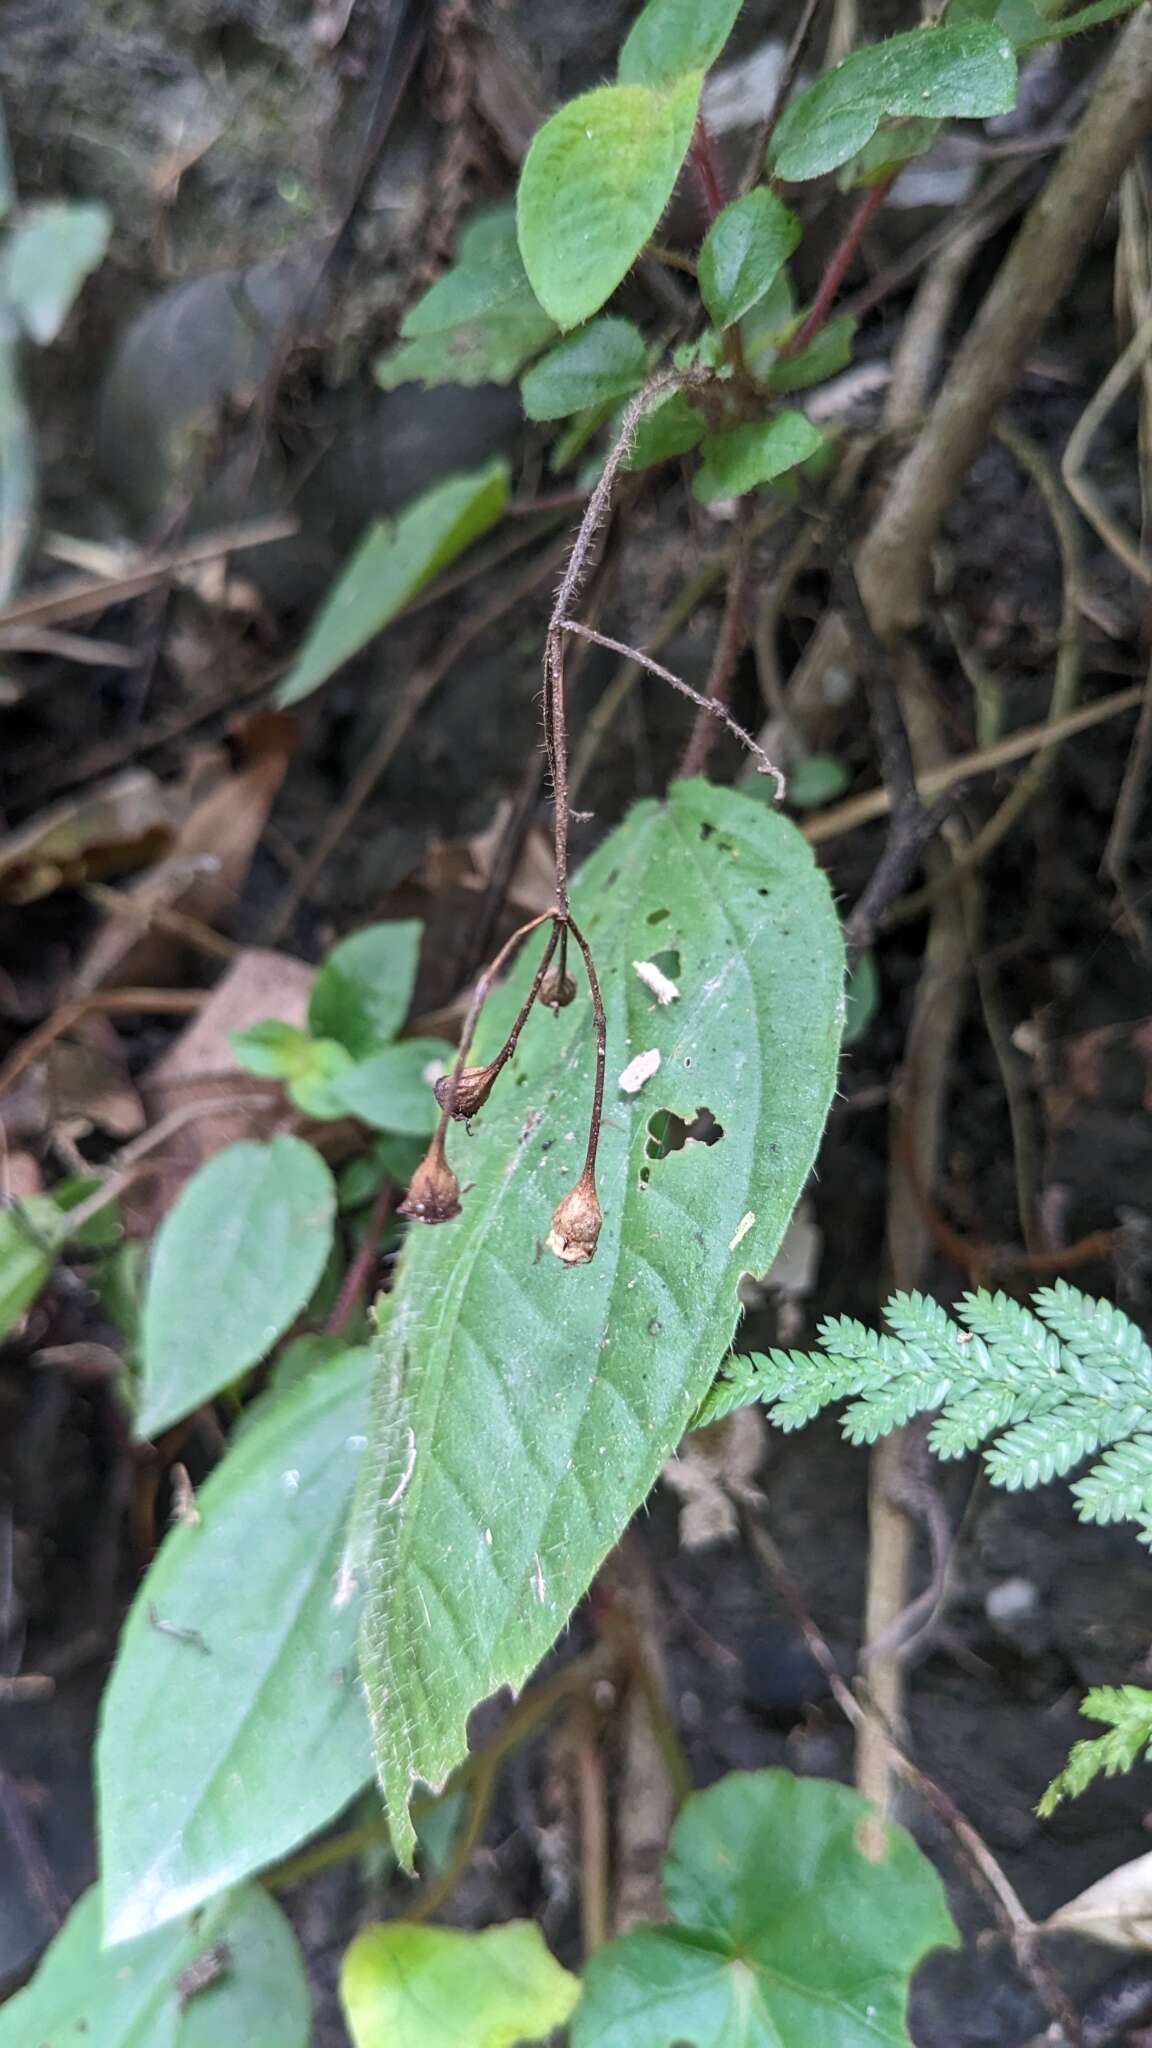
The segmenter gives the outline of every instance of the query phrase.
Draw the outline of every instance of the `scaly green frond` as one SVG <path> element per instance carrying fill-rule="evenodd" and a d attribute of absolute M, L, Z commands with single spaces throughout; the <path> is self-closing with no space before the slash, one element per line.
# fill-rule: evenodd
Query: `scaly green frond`
<path fill-rule="evenodd" d="M 1044 1793 L 1036 1810 L 1041 1817 L 1049 1817 L 1064 1798 L 1079 1796 L 1099 1775 L 1112 1776 L 1131 1769 L 1141 1756 L 1152 1752 L 1152 1692 L 1129 1684 L 1119 1688 L 1099 1687 L 1089 1691 L 1080 1708 L 1084 1717 L 1107 1724 L 1107 1734 L 1075 1743 L 1065 1766 Z"/>

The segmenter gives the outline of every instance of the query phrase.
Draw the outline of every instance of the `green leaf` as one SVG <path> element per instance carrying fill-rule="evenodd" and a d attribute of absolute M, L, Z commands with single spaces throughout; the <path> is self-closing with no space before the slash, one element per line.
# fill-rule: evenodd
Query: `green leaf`
<path fill-rule="evenodd" d="M 50 1279 L 64 1234 L 64 1222 L 54 1201 L 48 1196 L 33 1196 L 24 1201 L 0 1206 L 0 1338 L 7 1336 Z"/>
<path fill-rule="evenodd" d="M 574 328 L 598 312 L 629 270 L 656 227 L 671 196 L 691 140 L 702 80 L 695 72 L 681 79 L 666 95 L 638 83 L 601 87 L 568 102 L 538 131 L 527 154 L 518 189 L 518 232 L 525 269 L 541 304 L 562 329 Z"/>
<path fill-rule="evenodd" d="M 785 110 L 773 137 L 772 154 L 776 175 L 794 182 L 817 177 L 848 161 L 869 142 L 885 114 L 930 119 L 955 117 L 984 118 L 1012 111 L 1016 101 L 1016 65 L 1013 50 L 1002 28 L 978 21 L 912 30 L 851 53 L 838 67 L 822 76 Z"/>
<path fill-rule="evenodd" d="M 823 436 L 803 413 L 785 410 L 766 421 L 748 423 L 718 434 L 709 434 L 702 443 L 703 459 L 693 485 L 694 495 L 703 502 L 735 497 L 771 481 L 808 459 L 823 446 Z"/>
<path fill-rule="evenodd" d="M 823 382 L 851 363 L 857 323 L 851 315 L 843 314 L 829 320 L 806 349 L 795 357 L 780 356 L 760 373 L 777 392 L 790 392 Z"/>
<path fill-rule="evenodd" d="M 449 1148 L 467 1192 L 457 1221 L 409 1232 L 383 1342 L 373 1446 L 351 1548 L 368 1573 L 362 1659 L 378 1758 L 398 1854 L 411 1853 L 408 1790 L 416 1778 L 437 1786 L 464 1754 L 466 1716 L 502 1684 L 519 1685 L 549 1648 L 599 1564 L 646 1495 L 712 1379 L 737 1322 L 739 1275 L 768 1269 L 811 1164 L 834 1083 L 841 1018 L 843 951 L 827 882 L 795 826 L 748 798 L 692 780 L 634 809 L 576 878 L 573 909 L 595 952 L 608 1020 L 608 1092 L 598 1174 L 605 1221 L 595 1262 L 569 1270 L 542 1248 L 555 1204 L 577 1180 L 591 1095 L 594 1049 L 587 989 L 556 1017 L 537 1013 L 471 1135 L 454 1129 Z M 482 1018 L 475 1059 L 494 1055 L 521 1003 L 538 956 L 532 944 Z M 688 1121 L 708 1106 L 725 1135 L 654 1157 L 649 1121 L 664 1110 Z M 680 999 L 660 1008 L 632 964 L 674 950 Z M 616 1077 L 641 1050 L 661 1050 L 662 1070 L 636 1097 L 617 1090 Z"/>
<path fill-rule="evenodd" d="M 503 514 L 508 498 L 508 465 L 499 458 L 481 470 L 440 483 L 409 505 L 391 526 L 375 522 L 338 577 L 314 621 L 289 675 L 281 684 L 274 700 L 283 707 L 302 700 L 381 632 L 434 576 L 493 526 Z"/>
<path fill-rule="evenodd" d="M 488 382 L 506 384 L 556 334 L 555 324 L 542 309 L 529 283 L 518 247 L 514 206 L 510 204 L 474 218 L 460 234 L 456 264 L 411 308 L 400 330 L 406 344 L 374 365 L 377 380 L 386 390 L 412 380 L 431 386 L 448 383 L 472 386 Z"/>
<path fill-rule="evenodd" d="M 819 808 L 844 793 L 851 779 L 847 768 L 839 756 L 825 753 L 811 753 L 801 757 L 789 769 L 787 777 L 787 799 L 791 807 L 804 810 Z"/>
<path fill-rule="evenodd" d="M 142 1322 L 143 1371 L 137 1433 L 142 1438 L 157 1434 L 259 1362 L 305 1306 L 323 1270 L 334 1232 L 335 1187 L 326 1164 L 310 1144 L 292 1136 L 277 1136 L 268 1145 L 246 1142 L 227 1147 L 193 1176 L 161 1226 L 155 1243 Z"/>
<path fill-rule="evenodd" d="M 941 122 L 906 118 L 891 120 L 885 117 L 863 148 L 841 168 L 838 180 L 841 190 L 847 191 L 879 182 L 932 148 L 940 132 Z"/>
<path fill-rule="evenodd" d="M 312 2038 L 311 1999 L 299 1949 L 284 1913 L 259 1886 L 245 1886 L 191 1919 L 110 1950 L 101 1946 L 101 1902 L 98 1886 L 86 1892 L 49 1948 L 30 1984 L 0 2011 L 0 2048 L 125 2048 L 276 2048 L 308 2048 Z"/>
<path fill-rule="evenodd" d="M 106 207 L 98 203 L 57 202 L 21 209 L 10 232 L 0 265 L 0 295 L 11 304 L 24 331 L 34 341 L 45 345 L 56 338 L 86 278 L 98 267 L 106 252 L 111 230 L 111 217 Z"/>
<path fill-rule="evenodd" d="M 359 1063 L 337 1079 L 335 1087 L 341 1109 L 375 1128 L 414 1137 L 430 1136 L 438 1119 L 439 1111 L 428 1074 L 434 1068 L 434 1079 L 452 1066 L 456 1053 L 451 1045 L 433 1038 L 417 1038 L 394 1045 Z"/>
<path fill-rule="evenodd" d="M 277 1019 L 265 1019 L 247 1028 L 229 1033 L 229 1042 L 238 1062 L 245 1070 L 263 1078 L 288 1079 L 305 1071 L 309 1064 L 313 1040 L 310 1035 L 299 1027 Z"/>
<path fill-rule="evenodd" d="M 742 0 L 648 0 L 632 27 L 621 50 L 617 73 L 620 82 L 661 88 L 671 86 L 688 74 L 706 72 L 720 55 L 740 11 Z"/>
<path fill-rule="evenodd" d="M 337 1120 L 344 1114 L 340 1089 L 343 1076 L 355 1068 L 355 1061 L 346 1048 L 334 1039 L 321 1038 L 309 1040 L 309 1058 L 303 1069 L 288 1080 L 287 1089 L 290 1099 L 304 1114 L 319 1120 Z"/>
<path fill-rule="evenodd" d="M 760 186 L 729 205 L 712 222 L 700 251 L 698 281 L 706 308 L 717 325 L 726 328 L 743 317 L 767 293 L 802 235 L 799 221 L 772 192 Z"/>
<path fill-rule="evenodd" d="M 1056 21 L 1042 22 L 1041 28 L 1030 35 L 1026 47 L 1064 39 L 1102 24 L 1134 10 L 1139 0 L 1094 0 L 1094 4 L 1090 4 Z"/>
<path fill-rule="evenodd" d="M 524 409 L 530 419 L 541 421 L 556 419 L 630 395 L 644 382 L 649 357 L 643 338 L 630 321 L 607 315 L 565 339 L 526 374 L 521 386 Z"/>
<path fill-rule="evenodd" d="M 349 1947 L 341 1971 L 341 1995 L 355 2048 L 515 2048 L 515 2044 L 541 2041 L 568 2020 L 580 1995 L 580 1981 L 556 1962 L 535 1924 L 517 1920 L 476 1933 L 394 1921 L 365 1928 Z"/>
<path fill-rule="evenodd" d="M 922 1957 L 937 1946 L 960 1946 L 939 1876 L 903 1828 L 881 1822 L 865 1798 L 844 1786 L 772 1769 L 733 1773 L 686 1802 L 673 1832 L 663 1887 L 674 1925 L 641 1927 L 597 1950 L 585 1967 L 585 1992 L 572 2027 L 572 2048 L 780 2048 L 781 2042 L 823 2048 L 911 2048 L 905 2017 L 909 1978 Z"/>
<path fill-rule="evenodd" d="M 640 419 L 631 450 L 623 465 L 628 470 L 637 471 L 687 452 L 698 445 L 706 429 L 706 420 L 683 392 L 675 392 Z"/>
<path fill-rule="evenodd" d="M 171 1529 L 135 1597 L 105 1697 L 97 1753 L 105 1917 L 110 1941 L 125 1941 L 172 1920 L 288 1852 L 338 1814 L 372 1773 L 368 1729 L 356 1669 L 357 1603 L 337 1604 L 336 1583 L 344 1526 L 366 1437 L 371 1354 L 366 1348 L 347 1349 L 256 1403 L 230 1450 L 197 1495 L 198 1521 Z"/>
<path fill-rule="evenodd" d="M 860 956 L 847 978 L 845 993 L 845 1024 L 842 1044 L 846 1050 L 860 1041 L 866 1034 L 879 1008 L 880 996 L 880 981 L 874 954 L 869 950 Z"/>
<path fill-rule="evenodd" d="M 381 1049 L 395 1038 L 408 1013 L 417 974 L 423 926 L 419 919 L 378 923 L 366 927 L 335 945 L 317 975 L 309 1006 L 309 1026 L 314 1033 L 336 1039 L 358 1060 Z"/>

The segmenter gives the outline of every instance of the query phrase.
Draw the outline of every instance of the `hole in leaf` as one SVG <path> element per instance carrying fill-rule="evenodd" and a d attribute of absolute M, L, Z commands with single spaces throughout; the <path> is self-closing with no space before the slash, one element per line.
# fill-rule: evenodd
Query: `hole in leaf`
<path fill-rule="evenodd" d="M 650 964 L 655 967 L 668 979 L 676 981 L 681 973 L 681 957 L 676 949 L 668 949 L 652 955 Z"/>
<path fill-rule="evenodd" d="M 663 922 L 669 917 L 670 913 L 667 908 L 659 908 L 650 912 L 647 916 L 646 922 L 651 926 L 657 925 Z"/>
<path fill-rule="evenodd" d="M 702 841 L 706 841 L 713 836 L 716 828 L 712 824 L 707 821 L 702 821 L 700 827 L 700 837 Z"/>
<path fill-rule="evenodd" d="M 701 1106 L 689 1123 L 669 1109 L 657 1109 L 649 1119 L 645 1152 L 648 1159 L 659 1160 L 667 1157 L 673 1152 L 681 1150 L 689 1143 L 716 1144 L 724 1135 L 723 1129 L 707 1106 Z"/>

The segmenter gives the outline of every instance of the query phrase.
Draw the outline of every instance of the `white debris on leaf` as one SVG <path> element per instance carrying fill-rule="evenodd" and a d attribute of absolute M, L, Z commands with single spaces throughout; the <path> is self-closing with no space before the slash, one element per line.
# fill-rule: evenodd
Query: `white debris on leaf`
<path fill-rule="evenodd" d="M 633 1058 L 619 1076 L 617 1085 L 622 1092 L 631 1095 L 637 1094 L 647 1081 L 657 1073 L 661 1064 L 661 1052 L 654 1048 L 638 1054 Z"/>
<path fill-rule="evenodd" d="M 755 1221 L 755 1212 L 748 1211 L 744 1214 L 729 1245 L 729 1251 L 735 1250 L 743 1239 L 754 1225 Z"/>
<path fill-rule="evenodd" d="M 640 980 L 661 1006 L 667 1005 L 679 999 L 680 993 L 678 986 L 669 978 L 654 963 L 645 961 L 633 961 L 632 965 Z"/>

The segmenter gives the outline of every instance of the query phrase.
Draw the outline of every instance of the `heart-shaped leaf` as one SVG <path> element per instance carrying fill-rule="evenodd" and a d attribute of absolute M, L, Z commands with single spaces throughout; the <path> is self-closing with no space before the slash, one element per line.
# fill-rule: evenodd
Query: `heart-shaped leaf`
<path fill-rule="evenodd" d="M 100 1888 L 93 1887 L 82 1897 L 48 1950 L 32 1982 L 0 2011 L 0 2048 L 152 2048 L 304 2048 L 312 2039 L 311 1999 L 300 1954 L 287 1919 L 271 1898 L 257 1886 L 245 1886 L 189 1919 L 112 1949 L 102 1948 Z"/>
<path fill-rule="evenodd" d="M 509 2048 L 543 2039 L 568 2020 L 580 1996 L 580 1981 L 554 1960 L 538 1928 L 532 1922 L 516 1921 L 475 1933 L 449 1928 L 413 1925 L 398 1920 L 363 1929 L 347 1952 L 341 1974 L 341 1994 L 355 2048 Z"/>
<path fill-rule="evenodd" d="M 607 315 L 560 342 L 522 378 L 521 391 L 525 412 L 533 420 L 551 420 L 630 395 L 643 383 L 647 368 L 647 350 L 642 337 L 631 322 Z"/>
<path fill-rule="evenodd" d="M 885 114 L 922 120 L 952 117 L 985 118 L 1011 111 L 1016 102 L 1016 57 L 1004 30 L 990 23 L 974 21 L 913 30 L 855 51 L 806 90 L 785 111 L 773 136 L 772 155 L 776 175 L 794 181 L 815 178 L 846 162 L 868 143 Z"/>
<path fill-rule="evenodd" d="M 246 1142 L 226 1148 L 195 1174 L 164 1221 L 155 1241 L 142 1319 L 143 1367 L 137 1433 L 141 1438 L 156 1434 L 228 1385 L 264 1357 L 309 1300 L 325 1266 L 332 1241 L 336 1192 L 330 1172 L 315 1148 L 298 1138 L 281 1135 L 266 1145 Z"/>
<path fill-rule="evenodd" d="M 691 72 L 665 93 L 639 83 L 601 87 L 566 103 L 538 132 L 527 154 L 518 189 L 518 228 L 521 252 L 529 279 L 544 309 L 562 329 L 573 328 L 597 313 L 629 270 L 656 227 L 671 196 L 690 143 L 699 100 L 701 75 Z"/>
<path fill-rule="evenodd" d="M 339 1813 L 371 1773 L 368 1728 L 356 1675 L 357 1605 L 334 1606 L 337 1566 L 366 1431 L 371 1353 L 350 1348 L 261 1400 L 197 1498 L 198 1520 L 171 1529 L 133 1601 L 104 1701 L 97 1757 L 105 1911 L 110 1939 L 123 1941 L 160 1926 L 283 1855 Z"/>
<path fill-rule="evenodd" d="M 371 525 L 322 604 L 293 666 L 274 699 L 281 707 L 294 704 L 309 694 L 381 632 L 431 579 L 483 534 L 503 515 L 508 495 L 508 466 L 499 458 L 480 471 L 443 481 L 408 506 L 391 526 L 378 522 Z"/>
<path fill-rule="evenodd" d="M 959 1945 L 939 1876 L 903 1828 L 883 1824 L 863 1796 L 840 1785 L 766 1770 L 734 1773 L 686 1802 L 673 1832 L 663 1888 L 674 1925 L 641 1927 L 598 1950 L 586 1966 L 584 1995 L 572 2028 L 573 2048 L 768 2048 L 785 2043 L 824 2048 L 912 2048 L 904 2020 L 909 1977 L 922 1956 L 937 1946 Z"/>
<path fill-rule="evenodd" d="M 605 1222 L 594 1262 L 566 1269 L 543 1247 L 553 1209 L 580 1171 L 595 1057 L 587 991 L 556 1017 L 537 1012 L 470 1138 L 462 1130 L 452 1146 L 467 1193 L 457 1221 L 410 1234 L 383 1338 L 378 1400 L 350 1555 L 367 1580 L 362 1659 L 380 1772 L 398 1852 L 411 1853 L 408 1793 L 416 1778 L 438 1785 L 463 1755 L 468 1712 L 501 1684 L 520 1684 L 550 1646 L 607 1551 L 645 1497 L 718 1368 L 736 1325 L 740 1273 L 767 1271 L 812 1162 L 832 1090 L 843 1009 L 841 939 L 827 884 L 795 826 L 752 799 L 695 782 L 676 784 L 665 804 L 640 804 L 587 864 L 575 885 L 574 906 L 598 961 L 608 1022 L 608 1090 L 599 1171 Z M 532 947 L 484 1018 L 477 1058 L 489 1058 L 501 1043 L 534 966 Z M 621 1091 L 616 1079 L 639 1053 L 656 1050 L 662 1065 L 637 1095 Z M 654 965 L 680 993 L 663 1005 L 652 994 Z"/>
<path fill-rule="evenodd" d="M 629 32 L 620 54 L 617 73 L 621 82 L 666 87 L 688 73 L 707 71 L 722 51 L 742 6 L 742 0 L 648 0 Z"/>
<path fill-rule="evenodd" d="M 801 237 L 800 223 L 775 195 L 761 186 L 733 202 L 720 213 L 709 228 L 700 252 L 698 279 L 702 297 L 713 320 L 722 328 L 739 321 L 768 291 Z"/>

